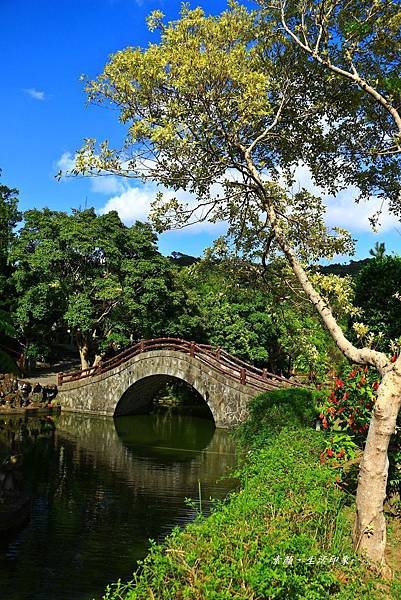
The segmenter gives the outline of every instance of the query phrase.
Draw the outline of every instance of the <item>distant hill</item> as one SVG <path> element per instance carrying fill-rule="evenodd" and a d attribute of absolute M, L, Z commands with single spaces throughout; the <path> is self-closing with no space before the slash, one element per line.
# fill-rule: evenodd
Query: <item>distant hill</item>
<path fill-rule="evenodd" d="M 172 252 L 172 253 L 169 258 L 175 265 L 182 267 L 186 267 L 198 262 L 202 259 L 199 258 L 184 254 L 180 252 Z"/>
<path fill-rule="evenodd" d="M 331 265 L 323 266 L 319 265 L 318 270 L 324 274 L 332 274 L 336 275 L 343 276 L 349 275 L 353 277 L 357 275 L 372 259 L 368 258 L 357 261 L 352 260 L 347 264 L 343 264 L 335 263 Z"/>
<path fill-rule="evenodd" d="M 357 275 L 363 267 L 364 267 L 373 259 L 367 258 L 357 261 L 351 260 L 349 263 L 345 264 L 336 263 L 324 266 L 320 265 L 316 267 L 322 274 L 334 274 L 342 277 L 348 275 L 353 277 Z M 173 252 L 169 257 L 172 263 L 180 267 L 186 267 L 199 262 L 201 258 L 189 255 L 179 252 Z"/>

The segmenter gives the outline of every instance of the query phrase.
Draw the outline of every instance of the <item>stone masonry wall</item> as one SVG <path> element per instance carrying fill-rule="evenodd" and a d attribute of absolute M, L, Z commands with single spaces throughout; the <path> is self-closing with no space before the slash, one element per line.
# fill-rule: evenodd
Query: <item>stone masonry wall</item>
<path fill-rule="evenodd" d="M 59 390 L 59 397 L 63 410 L 108 415 L 119 415 L 145 411 L 151 391 L 150 386 L 155 387 L 157 375 L 162 383 L 172 377 L 186 381 L 204 398 L 212 413 L 217 427 L 228 428 L 241 422 L 247 417 L 247 403 L 260 391 L 247 384 L 242 384 L 230 374 L 229 368 L 226 376 L 212 366 L 207 365 L 199 359 L 188 354 L 166 349 L 147 352 L 137 355 L 125 363 L 106 373 L 63 384 Z"/>

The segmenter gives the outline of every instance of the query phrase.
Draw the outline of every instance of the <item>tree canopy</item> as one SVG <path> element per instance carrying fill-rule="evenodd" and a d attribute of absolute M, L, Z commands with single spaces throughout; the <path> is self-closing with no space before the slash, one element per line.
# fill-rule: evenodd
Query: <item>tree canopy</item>
<path fill-rule="evenodd" d="M 4 184 L 0 184 L 0 371 L 16 371 L 16 366 L 14 361 L 7 350 L 6 336 L 12 336 L 16 333 L 11 319 L 10 310 L 12 302 L 11 298 L 13 291 L 10 281 L 11 269 L 9 258 L 11 247 L 15 234 L 15 228 L 21 217 L 18 207 L 18 190 L 14 188 L 10 188 Z"/>
<path fill-rule="evenodd" d="M 328 146 L 324 148 L 314 142 L 315 151 L 322 151 L 321 161 L 334 161 L 341 157 L 340 167 L 344 181 L 356 184 L 361 192 L 361 198 L 369 198 L 372 194 L 380 196 L 388 202 L 391 211 L 401 217 L 400 182 L 401 119 L 400 115 L 401 85 L 400 71 L 401 67 L 400 47 L 401 43 L 401 7 L 397 0 L 345 2 L 336 0 L 277 0 L 270 2 L 259 0 L 259 4 L 265 8 L 265 19 L 278 31 L 283 32 L 285 38 L 304 54 L 306 68 L 332 105 L 325 104 L 325 122 Z M 374 215 L 371 221 L 375 224 L 381 215 Z"/>
<path fill-rule="evenodd" d="M 124 226 L 115 211 L 98 217 L 92 208 L 70 214 L 45 209 L 27 211 L 24 215 L 24 224 L 13 246 L 12 259 L 15 266 L 13 277 L 18 295 L 15 316 L 21 330 L 28 340 L 44 338 L 50 341 L 54 331 L 63 326 L 71 331 L 79 347 L 83 369 L 111 343 L 126 344 L 133 339 L 161 333 L 171 302 L 169 293 L 172 285 L 172 276 L 168 260 L 161 256 L 156 247 L 156 236 L 149 225 L 138 222 L 131 227 Z"/>
<path fill-rule="evenodd" d="M 361 270 L 356 279 L 355 296 L 355 303 L 362 311 L 361 318 L 367 329 L 366 334 L 373 334 L 376 343 L 381 347 L 388 345 L 390 339 L 393 343 L 393 352 L 401 345 L 401 256 L 381 256 L 376 258 L 370 262 Z"/>

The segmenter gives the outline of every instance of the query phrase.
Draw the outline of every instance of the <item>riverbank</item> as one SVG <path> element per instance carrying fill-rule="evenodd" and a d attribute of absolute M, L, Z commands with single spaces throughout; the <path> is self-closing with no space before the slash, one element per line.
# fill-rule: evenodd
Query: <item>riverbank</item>
<path fill-rule="evenodd" d="M 350 535 L 353 516 L 353 497 L 337 487 L 335 470 L 318 461 L 324 435 L 310 429 L 311 407 L 309 392 L 297 390 L 285 395 L 266 394 L 256 402 L 252 417 L 239 432 L 240 443 L 249 447 L 248 459 L 240 470 L 241 490 L 219 505 L 209 518 L 199 518 L 184 530 L 175 530 L 162 545 L 154 545 L 131 582 L 117 584 L 107 589 L 104 600 L 176 599 L 207 600 L 249 600 L 277 598 L 287 599 L 304 598 L 320 600 L 324 599 L 401 598 L 401 586 L 398 574 L 390 584 L 381 581 L 353 554 Z"/>
<path fill-rule="evenodd" d="M 45 406 L 40 406 L 30 405 L 26 407 L 18 407 L 12 408 L 10 407 L 0 406 L 0 414 L 2 417 L 7 416 L 11 417 L 14 416 L 26 415 L 27 416 L 35 416 L 52 415 L 57 414 L 61 412 L 61 406 L 52 404 Z"/>

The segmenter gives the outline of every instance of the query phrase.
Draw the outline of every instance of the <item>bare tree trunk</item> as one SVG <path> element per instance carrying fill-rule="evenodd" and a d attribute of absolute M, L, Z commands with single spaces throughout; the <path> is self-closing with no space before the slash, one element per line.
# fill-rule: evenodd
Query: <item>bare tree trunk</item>
<path fill-rule="evenodd" d="M 93 364 L 92 366 L 95 367 L 99 365 L 104 355 L 103 353 L 101 354 L 96 354 L 94 359 Z"/>
<path fill-rule="evenodd" d="M 87 369 L 90 367 L 89 356 L 89 344 L 87 336 L 83 335 L 81 332 L 77 332 L 76 337 L 77 344 L 81 362 L 81 370 Z"/>
<path fill-rule="evenodd" d="M 384 574 L 388 574 L 389 570 L 385 568 L 384 554 L 386 543 L 386 525 L 383 506 L 385 500 L 389 461 L 387 452 L 391 437 L 395 430 L 396 422 L 401 403 L 401 375 L 395 365 L 384 375 L 378 391 L 378 395 L 371 420 L 366 443 L 360 469 L 356 499 L 356 516 L 353 534 L 355 550 L 368 556 L 370 560 L 382 565 Z"/>

